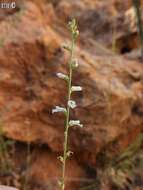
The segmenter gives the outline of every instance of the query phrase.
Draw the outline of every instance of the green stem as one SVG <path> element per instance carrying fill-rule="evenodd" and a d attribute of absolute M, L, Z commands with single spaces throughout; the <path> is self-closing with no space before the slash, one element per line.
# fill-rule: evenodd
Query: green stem
<path fill-rule="evenodd" d="M 67 158 L 68 144 L 68 138 L 69 124 L 70 112 L 70 108 L 68 104 L 69 100 L 70 102 L 71 97 L 71 93 L 72 79 L 72 63 L 74 50 L 74 46 L 75 40 L 72 34 L 72 41 L 70 54 L 69 69 L 69 76 L 68 91 L 67 109 L 66 122 L 66 124 L 64 134 L 64 148 L 63 157 L 62 172 L 62 181 L 61 190 L 64 190 L 65 188 L 65 176 L 66 162 Z"/>

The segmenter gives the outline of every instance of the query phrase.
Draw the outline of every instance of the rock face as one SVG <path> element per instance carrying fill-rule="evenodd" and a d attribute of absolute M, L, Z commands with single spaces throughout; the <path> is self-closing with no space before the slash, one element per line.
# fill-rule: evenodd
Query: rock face
<path fill-rule="evenodd" d="M 37 157 L 31 173 L 34 178 L 45 184 L 54 170 L 54 175 L 59 175 L 59 170 L 56 166 L 56 157 L 62 152 L 63 144 L 64 117 L 60 114 L 52 115 L 51 111 L 54 106 L 59 105 L 65 105 L 66 99 L 66 86 L 64 82 L 56 78 L 56 72 L 67 72 L 67 64 L 68 56 L 60 46 L 65 41 L 69 42 L 69 35 L 65 26 L 65 21 L 69 20 L 70 14 L 67 8 L 79 19 L 79 26 L 81 26 L 81 34 L 76 51 L 80 64 L 79 70 L 74 75 L 74 84 L 83 86 L 83 92 L 73 96 L 79 107 L 71 113 L 71 119 L 80 119 L 84 125 L 83 129 L 74 128 L 70 130 L 69 146 L 71 150 L 75 152 L 75 157 L 72 164 L 72 169 L 69 165 L 70 176 L 74 176 L 77 178 L 86 176 L 85 166 L 95 168 L 97 156 L 105 150 L 107 156 L 111 158 L 127 147 L 137 136 L 143 129 L 143 111 L 142 107 L 143 89 L 143 65 L 136 61 L 130 61 L 123 57 L 114 54 L 104 48 L 98 46 L 92 38 L 84 38 L 86 35 L 84 27 L 90 27 L 88 19 L 84 14 L 90 16 L 88 13 L 89 10 L 94 23 L 96 24 L 90 29 L 99 35 L 103 27 L 105 29 L 108 22 L 104 23 L 98 29 L 95 17 L 98 12 L 96 13 L 97 1 L 84 1 L 81 3 L 76 1 L 71 4 L 65 1 L 61 1 L 53 4 L 49 3 L 38 5 L 39 1 L 23 1 L 19 9 L 8 17 L 5 16 L 0 23 L 1 44 L 0 51 L 0 114 L 3 127 L 7 137 L 24 142 L 28 141 L 36 145 L 40 144 L 44 144 L 48 146 L 50 151 L 40 153 L 40 158 Z M 46 174 L 41 175 L 42 170 L 47 169 Z M 95 8 L 92 13 L 91 8 L 93 3 Z M 71 190 L 76 187 L 70 184 Z M 79 9 L 82 14 L 77 14 Z M 62 18 L 58 19 L 59 14 Z"/>

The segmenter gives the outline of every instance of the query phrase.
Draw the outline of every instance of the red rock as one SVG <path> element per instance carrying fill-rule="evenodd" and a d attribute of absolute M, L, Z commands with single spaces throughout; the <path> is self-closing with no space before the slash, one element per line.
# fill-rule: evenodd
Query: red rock
<path fill-rule="evenodd" d="M 45 17 L 45 13 L 42 12 L 43 8 L 39 8 L 35 3 L 29 2 L 25 2 L 21 11 L 0 22 L 0 32 L 3 45 L 0 50 L 0 112 L 4 130 L 7 137 L 20 141 L 25 142 L 29 141 L 36 145 L 41 144 L 45 144 L 50 148 L 52 155 L 43 152 L 44 156 L 36 159 L 43 159 L 40 170 L 49 164 L 51 164 L 45 173 L 41 174 L 34 164 L 32 174 L 37 180 L 45 182 L 48 178 L 54 175 L 58 175 L 60 171 L 52 171 L 57 167 L 48 161 L 52 158 L 56 163 L 56 155 L 62 152 L 63 146 L 64 117 L 60 114 L 52 115 L 51 111 L 54 106 L 59 105 L 64 105 L 66 102 L 66 85 L 55 76 L 57 72 L 66 72 L 68 56 L 61 48 L 61 44 L 66 41 L 69 42 L 69 35 L 63 24 L 65 22 L 58 19 L 58 14 L 54 12 L 52 5 L 47 5 L 50 15 L 55 15 L 51 20 Z M 143 88 L 142 80 L 143 72 L 143 67 L 138 61 L 131 61 L 118 55 L 114 55 L 104 48 L 98 47 L 94 40 L 90 38 L 83 38 L 84 31 L 81 31 L 81 38 L 78 43 L 76 53 L 80 63 L 79 69 L 74 75 L 74 84 L 83 86 L 83 92 L 78 94 L 73 97 L 77 102 L 78 108 L 70 114 L 72 119 L 80 119 L 84 125 L 83 129 L 76 128 L 71 129 L 69 140 L 69 148 L 75 152 L 75 157 L 77 161 L 73 160 L 74 169 L 69 169 L 71 175 L 82 176 L 82 167 L 80 168 L 77 163 L 88 165 L 92 167 L 96 167 L 96 156 L 106 149 L 106 154 L 112 158 L 134 141 L 143 128 L 142 108 Z M 76 3 L 80 10 L 84 7 L 82 14 L 86 5 Z M 56 9 L 61 11 L 62 1 Z M 63 16 L 65 19 L 65 14 L 63 9 Z M 66 6 L 70 6 L 67 2 Z"/>
<path fill-rule="evenodd" d="M 63 117 L 60 115 L 52 115 L 51 110 L 55 105 L 64 104 L 66 95 L 65 84 L 55 77 L 56 72 L 66 72 L 67 55 L 61 49 L 60 44 L 65 40 L 59 33 L 54 31 L 52 27 L 44 25 L 42 15 L 36 6 L 31 3 L 26 3 L 23 12 L 19 20 L 15 21 L 16 23 L 12 25 L 13 17 L 5 22 L 1 23 L 2 27 L 0 29 L 1 37 L 5 39 L 5 43 L 0 52 L 1 70 L 0 69 L 1 116 L 3 121 L 3 125 L 7 136 L 22 141 L 30 141 L 36 143 L 46 143 L 50 147 L 52 151 L 57 152 L 62 151 L 63 131 Z M 75 96 L 75 99 L 79 106 L 72 114 L 72 118 L 79 118 L 85 127 L 82 129 L 75 128 L 71 130 L 70 139 L 70 147 L 76 152 L 81 152 L 84 154 L 88 152 L 95 155 L 100 152 L 101 148 L 122 135 L 126 135 L 128 140 L 129 132 L 136 128 L 142 129 L 142 120 L 141 113 L 137 111 L 140 107 L 141 101 L 138 97 L 142 97 L 142 84 L 140 83 L 142 76 L 142 65 L 136 62 L 129 61 L 118 56 L 108 55 L 108 60 L 106 55 L 92 55 L 91 50 L 96 52 L 96 48 L 93 44 L 92 50 L 88 49 L 80 49 L 80 43 L 77 52 L 80 63 L 79 71 L 74 74 L 74 83 L 83 86 L 83 93 Z M 137 90 L 134 87 L 137 82 L 141 85 L 141 88 Z M 27 128 L 30 128 L 30 135 L 27 135 Z M 12 24 L 11 30 L 7 27 Z"/>

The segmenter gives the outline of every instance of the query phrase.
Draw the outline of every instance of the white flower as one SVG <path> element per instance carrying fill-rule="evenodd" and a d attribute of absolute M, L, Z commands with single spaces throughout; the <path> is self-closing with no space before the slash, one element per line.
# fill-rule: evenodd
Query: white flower
<path fill-rule="evenodd" d="M 78 126 L 82 128 L 83 127 L 83 123 L 82 125 L 79 120 L 70 120 L 69 122 L 69 126 Z"/>
<path fill-rule="evenodd" d="M 71 100 L 68 101 L 68 106 L 73 109 L 77 106 L 75 101 Z"/>
<path fill-rule="evenodd" d="M 66 156 L 69 157 L 74 154 L 73 153 L 72 151 L 71 151 L 67 151 Z"/>
<path fill-rule="evenodd" d="M 82 91 L 82 87 L 80 86 L 72 86 L 71 90 L 72 92 L 77 91 Z"/>
<path fill-rule="evenodd" d="M 70 78 L 66 75 L 62 73 L 58 73 L 56 74 L 58 78 L 63 79 L 68 81 L 69 79 Z"/>
<path fill-rule="evenodd" d="M 66 108 L 60 107 L 61 106 L 56 106 L 55 109 L 52 109 L 52 113 L 62 112 L 66 113 Z"/>

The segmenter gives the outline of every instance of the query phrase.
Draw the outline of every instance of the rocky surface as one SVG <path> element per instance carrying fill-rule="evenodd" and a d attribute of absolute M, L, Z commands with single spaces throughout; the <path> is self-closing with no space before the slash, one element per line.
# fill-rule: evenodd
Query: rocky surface
<path fill-rule="evenodd" d="M 83 86 L 83 92 L 73 97 L 77 102 L 78 108 L 70 115 L 74 119 L 79 118 L 84 125 L 84 129 L 73 128 L 70 132 L 69 145 L 71 150 L 75 152 L 74 157 L 68 169 L 69 176 L 77 179 L 87 177 L 91 168 L 96 168 L 97 158 L 104 150 L 106 155 L 110 159 L 128 146 L 138 135 L 143 129 L 143 111 L 142 107 L 143 89 L 143 65 L 137 60 L 130 60 L 119 55 L 116 55 L 99 44 L 100 42 L 109 48 L 112 42 L 113 23 L 116 22 L 120 30 L 116 32 L 122 33 L 121 37 L 128 33 L 121 31 L 120 24 L 117 19 L 124 18 L 125 12 L 129 7 L 129 1 L 126 4 L 115 1 L 111 1 L 111 7 L 101 1 L 72 1 L 72 3 L 63 0 L 59 1 L 40 2 L 30 0 L 18 4 L 19 8 L 9 15 L 2 15 L 0 23 L 0 82 L 0 112 L 1 120 L 6 136 L 12 139 L 23 142 L 30 142 L 36 146 L 39 144 L 46 145 L 48 149 L 41 152 L 37 151 L 31 171 L 31 177 L 40 183 L 46 184 L 49 179 L 60 174 L 57 157 L 62 151 L 63 141 L 64 117 L 60 114 L 52 115 L 51 110 L 56 105 L 64 105 L 66 101 L 66 86 L 63 81 L 56 78 L 56 72 L 67 72 L 67 64 L 68 56 L 61 47 L 62 42 L 69 42 L 69 35 L 66 26 L 67 21 L 74 15 L 79 22 L 79 27 L 81 34 L 76 50 L 77 57 L 79 58 L 80 65 L 79 69 L 74 76 L 74 84 Z M 68 188 L 74 189 L 76 184 L 70 182 Z M 123 11 L 123 16 L 118 14 L 122 6 L 126 8 Z M 130 35 L 135 34 L 131 30 Z"/>

